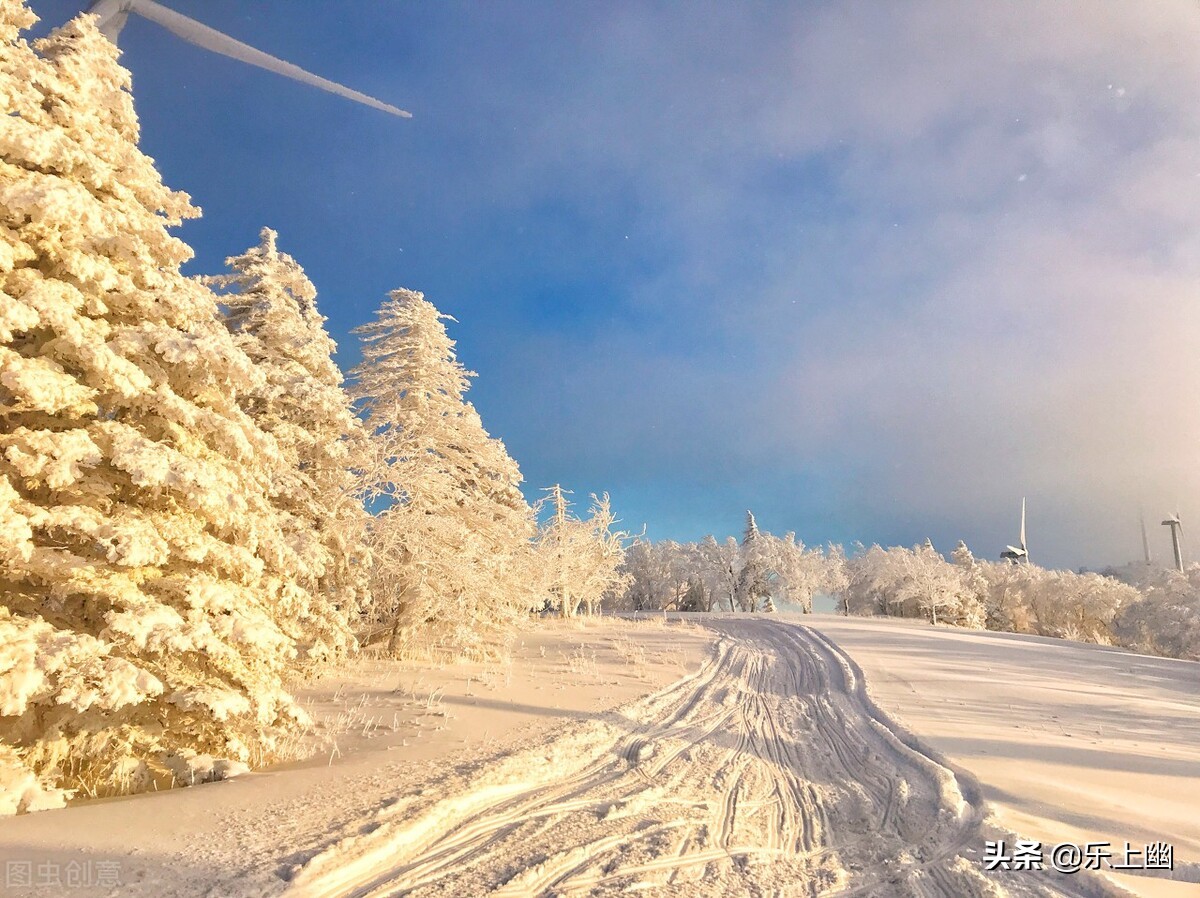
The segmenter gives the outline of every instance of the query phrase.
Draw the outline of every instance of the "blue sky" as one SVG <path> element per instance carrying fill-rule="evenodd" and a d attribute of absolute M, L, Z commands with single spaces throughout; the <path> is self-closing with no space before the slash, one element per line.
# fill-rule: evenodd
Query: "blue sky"
<path fill-rule="evenodd" d="M 192 272 L 214 272 L 270 225 L 315 281 L 346 369 L 357 360 L 351 328 L 367 319 L 392 287 L 419 289 L 452 316 L 461 359 L 480 375 L 470 397 L 522 466 L 529 490 L 560 480 L 579 496 L 607 489 L 627 527 L 681 540 L 739 532 L 748 507 L 766 528 L 805 539 L 913 544 L 929 537 L 946 552 L 958 537 L 991 558 L 1014 536 L 1021 495 L 1028 495 L 1033 560 L 1068 567 L 1126 561 L 1140 553 L 1137 507 L 1145 504 L 1159 555 L 1169 550 L 1159 519 L 1178 504 L 1186 522 L 1200 506 L 1200 12 L 1191 0 L 976 3 L 454 3 L 168 0 L 168 5 L 264 50 L 414 112 L 405 122 L 197 49 L 134 17 L 121 35 L 148 151 L 170 185 L 189 192 L 206 213 L 179 232 L 198 253 Z M 33 0 L 44 26 L 66 20 L 82 3 Z"/>

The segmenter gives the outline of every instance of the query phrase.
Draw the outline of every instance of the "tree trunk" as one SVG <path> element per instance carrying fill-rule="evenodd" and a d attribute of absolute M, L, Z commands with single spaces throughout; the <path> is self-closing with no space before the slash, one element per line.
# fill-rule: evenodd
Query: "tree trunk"
<path fill-rule="evenodd" d="M 401 635 L 404 629 L 403 624 L 404 615 L 407 610 L 407 602 L 402 601 L 399 605 L 395 613 L 395 618 L 389 640 L 387 650 L 388 655 L 394 657 L 399 647 Z"/>
<path fill-rule="evenodd" d="M 400 636 L 403 628 L 401 618 L 397 616 L 392 628 L 388 644 L 387 651 L 388 655 L 393 657 L 396 655 L 400 640 Z"/>

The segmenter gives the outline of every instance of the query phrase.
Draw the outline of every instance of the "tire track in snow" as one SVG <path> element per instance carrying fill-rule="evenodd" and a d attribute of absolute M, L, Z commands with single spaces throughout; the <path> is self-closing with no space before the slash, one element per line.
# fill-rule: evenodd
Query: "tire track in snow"
<path fill-rule="evenodd" d="M 413 821 L 388 821 L 369 834 L 343 841 L 314 858 L 294 879 L 286 894 L 298 898 L 470 895 L 509 896 L 615 894 L 633 889 L 648 895 L 747 895 L 930 898 L 1097 896 L 1110 892 L 1095 878 L 984 874 L 976 859 L 984 838 L 985 809 L 975 782 L 956 773 L 879 710 L 867 693 L 859 670 L 832 642 L 807 628 L 771 618 L 731 617 L 709 623 L 723 636 L 713 659 L 696 674 L 599 722 L 566 730 L 536 749 L 505 759 L 505 779 L 444 800 Z M 545 770 L 546 757 L 577 759 L 573 769 Z"/>

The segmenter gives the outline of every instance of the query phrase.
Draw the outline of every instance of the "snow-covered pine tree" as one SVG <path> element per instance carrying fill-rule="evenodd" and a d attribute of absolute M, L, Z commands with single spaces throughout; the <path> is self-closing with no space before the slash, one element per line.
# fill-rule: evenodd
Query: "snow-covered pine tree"
<path fill-rule="evenodd" d="M 742 545 L 750 545 L 757 539 L 760 533 L 757 523 L 752 511 L 747 510 L 747 521 L 743 536 Z"/>
<path fill-rule="evenodd" d="M 962 586 L 960 593 L 959 616 L 953 622 L 961 626 L 977 629 L 984 629 L 986 620 L 986 601 L 989 590 L 987 580 L 981 570 L 981 566 L 965 543 L 960 539 L 951 555 L 951 562 L 959 569 Z"/>
<path fill-rule="evenodd" d="M 770 572 L 767 561 L 767 548 L 759 530 L 753 514 L 747 510 L 747 524 L 739 551 L 739 568 L 735 590 L 738 605 L 742 610 L 750 612 L 758 610 L 762 601 L 770 592 L 768 580 Z"/>
<path fill-rule="evenodd" d="M 356 471 L 362 467 L 365 434 L 343 385 L 343 375 L 333 359 L 336 347 L 316 306 L 316 289 L 295 259 L 277 250 L 277 232 L 264 227 L 259 245 L 226 261 L 232 272 L 206 280 L 225 292 L 221 297 L 230 330 L 263 377 L 261 388 L 243 392 L 239 403 L 262 429 L 275 438 L 286 467 L 277 481 L 276 503 L 280 507 L 288 539 L 303 562 L 302 581 L 314 599 L 306 617 L 296 621 L 298 642 L 316 657 L 344 651 L 350 636 L 346 619 L 366 603 L 369 573 L 365 542 L 367 514 L 359 495 Z"/>
<path fill-rule="evenodd" d="M 128 74 L 90 16 L 80 17 L 33 47 L 19 35 L 34 19 L 21 1 L 0 0 L 0 93 L 6 113 L 0 139 L 0 807 L 15 812 L 61 802 L 65 788 L 104 794 L 191 780 L 202 753 L 251 764 L 272 752 L 274 735 L 303 717 L 280 684 L 295 649 L 280 624 L 309 600 L 290 573 L 298 559 L 281 534 L 268 492 L 280 462 L 276 444 L 238 408 L 237 396 L 255 383 L 256 370 L 220 320 L 215 294 L 179 271 L 191 252 L 166 229 L 198 214 L 186 195 L 166 189 L 150 158 L 140 152 Z"/>
<path fill-rule="evenodd" d="M 398 290 L 391 293 L 372 322 L 355 330 L 363 337 L 363 362 L 352 371 L 353 393 L 364 414 L 372 448 L 363 483 L 368 497 L 381 509 L 371 522 L 370 537 L 374 568 L 371 617 L 388 635 L 388 650 L 394 653 L 441 646 L 470 651 L 483 650 L 486 635 L 512 624 L 531 601 L 523 573 L 535 527 L 532 511 L 519 490 L 520 472 L 502 443 L 488 435 L 475 408 L 465 400 L 471 374 L 459 363 L 441 313 L 418 292 Z"/>

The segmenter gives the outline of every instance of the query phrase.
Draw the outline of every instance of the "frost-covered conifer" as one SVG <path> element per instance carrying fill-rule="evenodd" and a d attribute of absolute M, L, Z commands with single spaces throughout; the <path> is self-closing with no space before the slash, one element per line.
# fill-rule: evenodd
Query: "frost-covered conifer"
<path fill-rule="evenodd" d="M 478 650 L 485 634 L 510 624 L 531 601 L 523 574 L 534 528 L 532 511 L 519 491 L 520 472 L 502 443 L 488 435 L 474 407 L 464 399 L 471 374 L 458 362 L 440 312 L 418 292 L 394 290 L 372 322 L 357 329 L 363 339 L 363 361 L 352 373 L 355 395 L 365 415 L 372 449 L 363 484 L 369 496 L 384 507 L 371 523 L 370 540 L 374 564 L 372 617 L 389 632 L 389 651 L 400 652 L 431 643 Z"/>
<path fill-rule="evenodd" d="M 735 590 L 738 606 L 745 611 L 754 611 L 758 609 L 764 598 L 770 595 L 769 579 L 772 575 L 769 559 L 769 550 L 767 542 L 760 533 L 753 513 L 747 510 L 747 523 L 739 552 L 740 563 Z"/>
<path fill-rule="evenodd" d="M 315 654 L 335 653 L 345 648 L 349 635 L 346 618 L 366 602 L 368 570 L 365 547 L 366 512 L 357 493 L 356 469 L 361 468 L 365 434 L 342 385 L 344 377 L 332 358 L 337 346 L 324 328 L 325 319 L 317 312 L 315 288 L 295 259 L 277 250 L 277 233 L 263 228 L 260 245 L 226 261 L 232 272 L 207 281 L 229 292 L 222 295 L 227 324 L 263 378 L 260 388 L 243 392 L 239 402 L 261 428 L 276 439 L 284 465 L 277 480 L 277 497 L 287 537 L 302 564 L 296 575 L 315 598 L 297 638 Z"/>
<path fill-rule="evenodd" d="M 303 716 L 280 686 L 294 643 L 280 623 L 308 607 L 308 594 L 291 576 L 297 553 L 284 539 L 269 494 L 280 460 L 276 445 L 238 406 L 237 399 L 259 376 L 218 316 L 216 296 L 179 272 L 191 250 L 166 229 L 198 214 L 185 195 L 164 187 L 151 159 L 140 152 L 127 72 L 117 63 L 117 49 L 83 16 L 33 47 L 19 37 L 32 18 L 22 2 L 0 0 L 0 93 L 6 114 L 0 137 L 0 783 L 4 810 L 26 810 L 61 801 L 63 788 L 112 793 L 190 779 L 196 752 L 249 763 L 271 753 L 275 733 Z"/>

